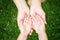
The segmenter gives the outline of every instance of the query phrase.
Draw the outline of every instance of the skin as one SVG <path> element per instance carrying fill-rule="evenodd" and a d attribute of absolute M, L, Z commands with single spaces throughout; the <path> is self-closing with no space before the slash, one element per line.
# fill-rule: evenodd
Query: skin
<path fill-rule="evenodd" d="M 47 24 L 46 21 L 45 17 L 45 13 L 42 8 L 41 6 L 41 2 L 38 0 L 31 0 L 31 4 L 29 4 L 31 8 L 30 9 L 30 14 L 32 15 L 33 21 L 33 28 L 36 32 L 38 34 L 39 40 L 48 40 L 45 30 L 45 24 Z M 34 4 L 35 4 L 35 5 L 34 6 Z"/>
<path fill-rule="evenodd" d="M 25 0 L 13 0 L 18 10 L 17 20 L 18 26 L 21 32 L 20 33 L 17 39 L 18 40 L 26 40 L 28 35 L 31 35 L 32 33 L 32 29 L 34 29 L 38 35 L 39 39 L 40 40 L 48 40 L 45 30 L 46 19 L 45 18 L 45 13 L 42 8 L 41 5 L 41 1 L 37 0 L 29 0 L 30 2 L 31 3 L 28 2 L 30 7 L 30 11 L 27 5 Z M 30 17 L 30 15 L 31 15 L 31 16 Z"/>
<path fill-rule="evenodd" d="M 41 6 L 41 2 L 38 0 L 32 0 L 30 6 L 30 14 L 32 15 L 36 13 L 38 13 L 42 18 L 46 25 L 45 13 L 42 8 Z M 35 4 L 35 5 L 34 6 L 34 4 Z"/>
<path fill-rule="evenodd" d="M 32 16 L 33 20 L 33 28 L 36 32 L 38 34 L 39 40 L 48 40 L 47 37 L 45 30 L 45 23 L 44 23 L 42 18 L 41 18 L 39 14 L 35 13 L 37 14 L 35 14 Z"/>
<path fill-rule="evenodd" d="M 25 20 L 27 16 L 28 14 L 29 16 L 29 9 L 25 1 L 26 0 L 13 0 L 18 10 L 17 20 L 18 26 L 21 32 L 20 33 L 17 39 L 18 40 L 26 40 L 27 37 L 30 32 L 31 28 L 30 25 L 30 22 L 28 25 L 27 21 L 28 23 L 28 20 Z M 25 23 L 25 21 L 26 21 L 26 22 Z M 27 28 L 27 26 L 28 26 L 28 27 Z"/>

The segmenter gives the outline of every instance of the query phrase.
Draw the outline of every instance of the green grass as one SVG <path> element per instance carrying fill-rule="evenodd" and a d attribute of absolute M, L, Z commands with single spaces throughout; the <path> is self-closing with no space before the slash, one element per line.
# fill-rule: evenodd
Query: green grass
<path fill-rule="evenodd" d="M 19 30 L 17 24 L 17 19 L 16 21 L 17 15 L 17 9 L 15 5 L 12 0 L 0 0 L 0 40 L 16 40 L 18 36 L 20 31 Z M 44 10 L 46 13 L 46 19 L 47 21 L 46 30 L 48 37 L 49 40 L 60 40 L 60 0 L 46 0 L 46 2 L 41 4 L 43 5 L 42 6 Z M 37 40 L 38 39 L 38 35 L 34 32 L 33 32 L 32 36 L 28 36 L 28 39 L 26 40 Z"/>

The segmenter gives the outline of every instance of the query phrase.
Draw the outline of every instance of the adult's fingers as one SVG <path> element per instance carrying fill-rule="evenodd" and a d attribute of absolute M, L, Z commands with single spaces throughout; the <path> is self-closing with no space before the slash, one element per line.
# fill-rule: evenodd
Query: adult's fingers
<path fill-rule="evenodd" d="M 29 35 L 32 35 L 33 30 L 31 29 L 29 33 Z"/>
<path fill-rule="evenodd" d="M 32 17 L 33 27 L 32 27 L 36 32 L 37 34 L 38 26 L 37 20 L 36 17 L 35 13 Z M 38 18 L 38 17 L 37 16 L 37 18 Z"/>
<path fill-rule="evenodd" d="M 39 15 L 40 14 L 35 13 L 37 14 L 33 15 L 32 19 L 33 17 L 33 29 L 37 32 L 35 33 L 40 33 L 38 32 L 44 30 L 45 26 L 43 21 Z"/>
<path fill-rule="evenodd" d="M 38 13 L 43 20 L 45 24 L 47 24 L 46 20 L 45 13 L 41 7 L 40 7 L 36 9 L 36 13 Z"/>

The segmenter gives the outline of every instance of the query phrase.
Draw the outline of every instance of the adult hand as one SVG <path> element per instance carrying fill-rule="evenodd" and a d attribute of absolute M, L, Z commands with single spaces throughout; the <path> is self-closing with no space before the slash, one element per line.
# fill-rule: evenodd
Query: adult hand
<path fill-rule="evenodd" d="M 36 33 L 40 34 L 41 32 L 45 31 L 45 25 L 43 20 L 40 16 L 39 14 L 35 13 L 35 15 L 34 13 L 32 17 L 33 19 L 32 18 L 33 23 L 33 27 L 32 27 L 36 32 Z"/>
<path fill-rule="evenodd" d="M 42 18 L 41 18 L 39 14 L 35 13 L 37 14 L 35 14 L 32 16 L 33 20 L 33 28 L 36 32 L 38 34 L 39 40 L 48 40 L 45 30 L 45 25 Z"/>
<path fill-rule="evenodd" d="M 42 8 L 41 5 L 41 3 L 37 0 L 33 1 L 35 0 L 32 0 L 30 7 L 30 14 L 32 15 L 33 21 L 33 26 L 34 24 L 33 29 L 36 30 L 37 34 L 38 33 L 41 31 L 45 30 L 46 19 L 45 18 L 45 13 Z"/>
<path fill-rule="evenodd" d="M 32 14 L 32 15 L 36 13 L 40 15 L 40 16 L 43 20 L 45 24 L 47 24 L 46 21 L 45 17 L 45 13 L 42 8 L 41 6 L 41 2 L 38 0 L 34 0 L 36 1 L 32 0 L 31 2 L 30 9 L 30 14 Z"/>

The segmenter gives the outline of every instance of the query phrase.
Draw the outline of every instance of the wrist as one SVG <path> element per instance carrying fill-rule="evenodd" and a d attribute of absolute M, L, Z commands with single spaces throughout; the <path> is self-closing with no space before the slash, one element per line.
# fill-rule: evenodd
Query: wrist
<path fill-rule="evenodd" d="M 20 34 L 17 40 L 26 40 L 27 39 L 27 35 L 23 33 L 20 33 Z"/>
<path fill-rule="evenodd" d="M 28 34 L 24 32 L 25 33 L 19 33 L 25 36 L 28 36 Z"/>
<path fill-rule="evenodd" d="M 25 0 L 20 0 L 20 3 L 23 4 L 25 3 Z"/>
<path fill-rule="evenodd" d="M 40 3 L 40 0 L 31 0 L 33 4 L 34 3 Z"/>
<path fill-rule="evenodd" d="M 27 6 L 26 1 L 24 0 L 19 0 L 18 10 L 20 11 L 21 8 L 26 8 Z"/>
<path fill-rule="evenodd" d="M 26 1 L 24 0 L 19 0 L 22 1 Z"/>
<path fill-rule="evenodd" d="M 26 6 L 27 6 L 27 4 L 25 0 L 21 0 L 21 5 Z"/>
<path fill-rule="evenodd" d="M 38 35 L 41 35 L 47 32 L 44 31 L 40 31 L 39 30 Z"/>
<path fill-rule="evenodd" d="M 38 34 L 39 40 L 48 40 L 46 33 L 47 32 L 43 32 Z"/>
<path fill-rule="evenodd" d="M 31 3 L 31 5 L 35 5 L 36 6 L 41 5 L 41 4 L 40 0 L 32 0 Z"/>

